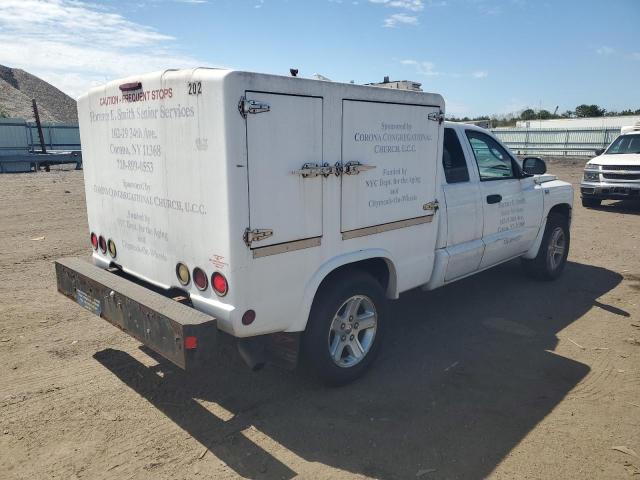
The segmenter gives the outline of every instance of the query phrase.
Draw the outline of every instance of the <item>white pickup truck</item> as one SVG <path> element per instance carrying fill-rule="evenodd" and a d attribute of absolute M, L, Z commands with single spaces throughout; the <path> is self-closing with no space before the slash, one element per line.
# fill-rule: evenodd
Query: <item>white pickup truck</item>
<path fill-rule="evenodd" d="M 598 207 L 603 200 L 610 199 L 618 200 L 631 199 L 640 199 L 640 123 L 633 126 L 623 127 L 620 135 L 612 142 L 606 150 L 599 151 L 597 156 L 586 163 L 581 189 L 582 205 L 586 207 Z"/>
<path fill-rule="evenodd" d="M 334 385 L 354 380 L 372 363 L 383 341 L 385 329 L 402 320 L 385 315 L 385 302 L 416 286 L 429 291 L 519 256 L 526 270 L 540 279 L 555 279 L 561 274 L 568 254 L 573 193 L 571 185 L 546 174 L 544 162 L 536 157 L 518 161 L 491 133 L 475 126 L 444 122 L 444 101 L 440 95 L 235 71 L 202 68 L 149 74 L 109 83 L 82 96 L 78 102 L 90 238 L 93 247 L 92 264 L 76 257 L 56 262 L 58 290 L 186 370 L 211 358 L 219 330 L 236 338 L 241 356 L 255 369 L 266 361 L 294 366 L 300 353 L 320 378 Z"/>

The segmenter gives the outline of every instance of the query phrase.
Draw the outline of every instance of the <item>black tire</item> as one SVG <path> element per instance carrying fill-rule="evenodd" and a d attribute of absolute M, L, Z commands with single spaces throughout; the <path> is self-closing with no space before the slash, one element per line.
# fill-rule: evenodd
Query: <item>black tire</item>
<path fill-rule="evenodd" d="M 383 338 L 384 330 L 386 299 L 381 285 L 368 273 L 358 270 L 350 270 L 330 277 L 323 283 L 314 300 L 305 332 L 302 341 L 302 353 L 307 364 L 324 383 L 334 386 L 344 385 L 360 377 L 370 366 L 379 352 Z M 339 366 L 330 353 L 330 343 L 336 340 L 336 332 L 332 330 L 333 319 L 341 313 L 346 315 L 345 303 L 354 297 L 364 297 L 358 312 L 364 316 L 365 311 L 363 307 L 373 305 L 376 316 L 376 325 L 372 339 L 370 331 L 358 327 L 357 322 L 350 323 L 346 317 L 345 326 L 341 331 L 340 338 L 346 337 L 344 341 L 354 342 L 350 339 L 353 335 L 361 347 L 364 343 L 364 336 L 368 334 L 369 346 L 361 359 L 351 366 L 346 366 L 351 357 L 355 361 L 350 345 L 339 343 L 337 349 L 342 348 L 341 352 L 346 354 L 338 360 L 346 365 Z"/>
<path fill-rule="evenodd" d="M 601 204 L 601 199 L 593 198 L 588 198 L 582 197 L 582 206 L 588 208 L 595 208 L 600 206 Z"/>
<path fill-rule="evenodd" d="M 526 273 L 534 278 L 541 280 L 550 281 L 557 279 L 562 273 L 565 267 L 570 245 L 570 234 L 568 220 L 566 216 L 552 212 L 548 217 L 543 237 L 537 256 L 533 259 L 521 259 L 523 267 Z M 558 230 L 564 239 L 564 251 L 560 257 L 552 252 Z"/>

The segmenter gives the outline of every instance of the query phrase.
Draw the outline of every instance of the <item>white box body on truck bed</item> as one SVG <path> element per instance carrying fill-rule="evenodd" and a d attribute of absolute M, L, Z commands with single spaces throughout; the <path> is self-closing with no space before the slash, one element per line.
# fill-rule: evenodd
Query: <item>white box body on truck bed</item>
<path fill-rule="evenodd" d="M 179 292 L 191 307 L 214 318 L 218 329 L 241 339 L 286 332 L 302 337 L 302 347 L 313 359 L 322 356 L 315 368 L 325 380 L 341 382 L 357 377 L 373 359 L 382 338 L 383 301 L 415 287 L 432 289 L 520 255 L 537 275 L 554 279 L 562 269 L 568 249 L 572 189 L 552 176 L 526 174 L 522 165 L 489 133 L 475 126 L 443 123 L 445 105 L 441 95 L 225 70 L 199 69 L 153 73 L 112 82 L 81 97 L 78 104 L 84 163 L 88 219 L 94 245 L 93 263 L 162 292 Z M 126 314 L 116 324 L 144 341 L 154 335 L 134 322 L 136 315 Z M 106 307 L 75 291 L 64 291 L 99 315 Z M 553 245 L 544 230 L 551 211 L 560 236 Z M 178 332 L 175 340 L 181 350 L 184 335 Z M 120 292 L 111 290 L 114 306 Z M 540 168 L 540 159 L 531 159 L 532 166 Z M 126 317 L 135 324 L 123 327 Z"/>

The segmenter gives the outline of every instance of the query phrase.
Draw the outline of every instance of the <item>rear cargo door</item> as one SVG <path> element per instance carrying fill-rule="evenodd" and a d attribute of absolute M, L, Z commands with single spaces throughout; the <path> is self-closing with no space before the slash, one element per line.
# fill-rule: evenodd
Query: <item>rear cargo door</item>
<path fill-rule="evenodd" d="M 246 91 L 246 98 L 267 106 L 258 113 L 246 113 L 250 217 L 249 222 L 251 231 L 270 230 L 272 235 L 251 244 L 251 248 L 256 248 L 322 236 L 322 176 L 307 178 L 295 173 L 306 164 L 323 164 L 322 132 L 323 98 L 265 93 Z"/>
<path fill-rule="evenodd" d="M 439 119 L 440 107 L 344 100 L 343 104 L 342 175 L 342 187 L 341 223 L 343 238 L 351 238 L 407 226 L 430 222 L 435 212 L 431 203 L 436 199 L 436 179 L 439 137 L 442 130 Z"/>

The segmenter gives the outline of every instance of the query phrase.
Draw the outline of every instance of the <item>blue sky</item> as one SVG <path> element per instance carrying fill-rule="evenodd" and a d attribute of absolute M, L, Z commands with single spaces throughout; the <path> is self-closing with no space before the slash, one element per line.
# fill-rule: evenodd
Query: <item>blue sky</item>
<path fill-rule="evenodd" d="M 125 75 L 171 67 L 217 66 L 287 75 L 289 67 L 299 68 L 301 77 L 318 73 L 337 81 L 373 82 L 388 74 L 392 79 L 408 79 L 421 82 L 425 90 L 444 94 L 449 115 L 505 114 L 528 107 L 567 110 L 581 103 L 596 103 L 608 109 L 640 108 L 640 0 L 581 1 L 487 0 L 132 0 L 79 1 L 71 0 L 0 0 L 0 63 L 34 72 L 75 97 L 98 83 Z"/>

